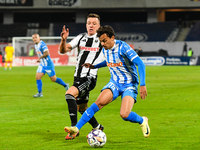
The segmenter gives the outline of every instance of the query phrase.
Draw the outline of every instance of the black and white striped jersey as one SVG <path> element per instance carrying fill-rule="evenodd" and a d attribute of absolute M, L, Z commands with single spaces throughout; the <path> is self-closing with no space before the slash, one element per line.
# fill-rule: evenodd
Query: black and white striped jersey
<path fill-rule="evenodd" d="M 81 33 L 83 34 L 80 34 L 76 37 L 69 43 L 72 47 L 72 49 L 76 48 L 77 46 L 78 50 L 78 53 L 76 67 L 74 75 L 74 77 L 80 78 L 90 76 L 96 78 L 98 69 L 91 69 L 83 67 L 81 66 L 85 63 L 89 63 L 95 65 L 103 61 L 104 59 L 104 57 L 102 51 L 102 47 L 100 43 L 99 39 L 96 34 L 92 36 L 90 36 L 86 33 Z"/>

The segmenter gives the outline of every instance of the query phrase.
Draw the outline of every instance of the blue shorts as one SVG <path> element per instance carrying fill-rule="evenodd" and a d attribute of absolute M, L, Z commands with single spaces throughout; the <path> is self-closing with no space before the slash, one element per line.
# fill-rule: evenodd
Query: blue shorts
<path fill-rule="evenodd" d="M 138 87 L 138 83 L 133 83 L 135 84 L 131 83 L 127 84 L 117 83 L 111 79 L 107 85 L 103 87 L 104 88 L 100 91 L 103 91 L 105 89 L 110 89 L 112 91 L 113 95 L 113 100 L 114 100 L 119 96 L 121 95 L 122 100 L 125 96 L 129 96 L 133 97 L 134 101 L 135 99 L 135 104 L 137 101 Z"/>
<path fill-rule="evenodd" d="M 45 66 L 39 65 L 37 71 L 37 73 L 45 73 L 43 74 L 47 73 L 49 77 L 51 77 L 55 75 L 55 70 L 54 66 Z"/>

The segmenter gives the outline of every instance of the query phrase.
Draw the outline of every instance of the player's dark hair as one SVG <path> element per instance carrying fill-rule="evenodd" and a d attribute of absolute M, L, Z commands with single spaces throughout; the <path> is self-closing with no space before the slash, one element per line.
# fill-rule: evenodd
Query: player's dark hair
<path fill-rule="evenodd" d="M 111 26 L 107 25 L 103 26 L 101 26 L 97 31 L 97 37 L 99 37 L 104 34 L 105 34 L 110 38 L 113 36 L 115 36 L 115 34 L 114 30 Z"/>
<path fill-rule="evenodd" d="M 87 17 L 86 19 L 91 18 L 97 18 L 99 21 L 100 23 L 100 16 L 98 14 L 90 13 Z"/>

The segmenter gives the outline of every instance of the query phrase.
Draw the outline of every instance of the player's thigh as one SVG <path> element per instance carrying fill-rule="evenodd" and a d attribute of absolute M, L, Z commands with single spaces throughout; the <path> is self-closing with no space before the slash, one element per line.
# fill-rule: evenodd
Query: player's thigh
<path fill-rule="evenodd" d="M 74 96 L 75 98 L 78 97 L 79 93 L 79 90 L 76 88 L 78 87 L 72 86 L 66 91 L 66 94 L 69 94 Z"/>
<path fill-rule="evenodd" d="M 10 62 L 11 58 L 10 57 L 6 57 L 5 61 L 8 62 Z"/>
<path fill-rule="evenodd" d="M 77 105 L 82 105 L 80 104 L 86 105 L 87 105 L 87 104 L 89 100 L 89 92 L 88 92 L 82 96 L 80 96 L 76 97 L 76 101 Z"/>
<path fill-rule="evenodd" d="M 85 96 L 93 89 L 96 84 L 96 79 L 91 78 L 87 77 L 83 77 L 85 78 L 75 78 L 74 81 L 73 86 L 77 88 L 78 90 L 78 97 L 80 98 Z"/>
<path fill-rule="evenodd" d="M 113 94 L 111 90 L 109 89 L 104 89 L 100 94 L 99 96 L 95 102 L 99 108 L 100 109 L 104 107 L 106 105 L 112 102 L 113 100 Z"/>
<path fill-rule="evenodd" d="M 43 66 L 39 65 L 37 69 L 36 74 L 38 73 L 42 73 L 45 74 L 45 70 Z"/>
<path fill-rule="evenodd" d="M 37 72 L 36 75 L 36 80 L 39 80 L 43 77 L 44 73 L 41 73 Z"/>
<path fill-rule="evenodd" d="M 36 80 L 40 80 L 45 73 L 45 71 L 43 67 L 44 66 L 41 66 L 39 65 L 36 72 Z"/>
<path fill-rule="evenodd" d="M 48 66 L 44 68 L 45 71 L 50 78 L 53 78 L 51 80 L 55 82 L 54 80 L 56 80 L 56 76 L 54 67 L 48 67 Z"/>
<path fill-rule="evenodd" d="M 55 82 L 57 78 L 55 74 L 54 76 L 51 76 L 50 78 L 52 82 Z"/>
<path fill-rule="evenodd" d="M 13 57 L 10 57 L 9 61 L 12 63 L 13 59 Z"/>
<path fill-rule="evenodd" d="M 125 90 L 124 88 L 121 95 L 122 99 L 126 96 L 131 96 L 134 100 L 135 104 L 137 101 L 137 94 L 138 96 L 137 86 L 132 85 L 127 88 Z"/>
<path fill-rule="evenodd" d="M 135 101 L 133 97 L 129 96 L 124 96 L 126 97 L 123 97 L 121 104 L 120 112 L 120 116 L 123 118 L 127 118 L 129 115 L 133 107 Z"/>

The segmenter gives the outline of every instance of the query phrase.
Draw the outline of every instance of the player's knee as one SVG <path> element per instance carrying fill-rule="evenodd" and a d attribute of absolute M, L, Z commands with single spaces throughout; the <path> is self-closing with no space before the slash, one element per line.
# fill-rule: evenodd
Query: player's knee
<path fill-rule="evenodd" d="M 66 94 L 65 97 L 65 98 L 67 102 L 72 100 L 76 101 L 75 97 L 74 96 L 70 94 Z"/>
<path fill-rule="evenodd" d="M 129 113 L 125 112 L 120 112 L 120 115 L 122 119 L 126 119 L 129 115 Z"/>
<path fill-rule="evenodd" d="M 105 104 L 104 102 L 100 101 L 97 100 L 95 103 L 98 107 L 100 109 L 102 109 L 105 105 L 106 107 L 107 103 Z"/>
<path fill-rule="evenodd" d="M 51 78 L 51 81 L 54 82 L 57 80 L 55 78 Z"/>
<path fill-rule="evenodd" d="M 50 78 L 52 82 L 55 82 L 57 79 L 56 75 L 52 76 Z"/>

